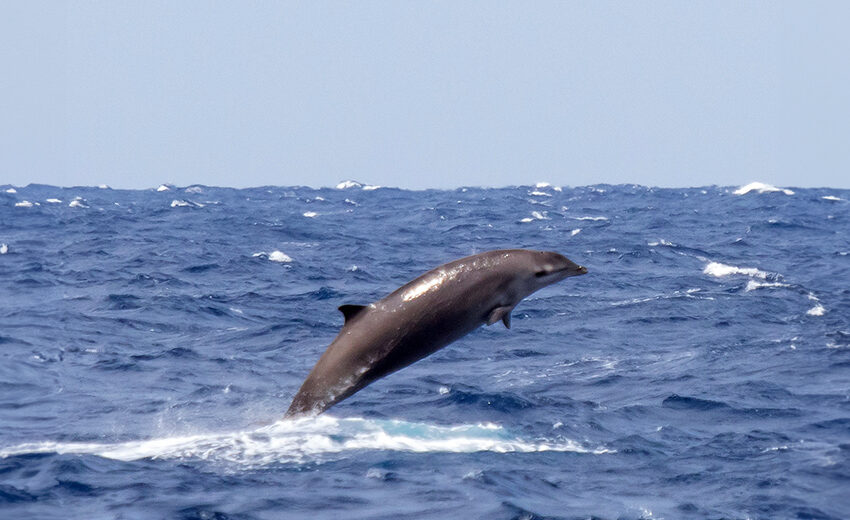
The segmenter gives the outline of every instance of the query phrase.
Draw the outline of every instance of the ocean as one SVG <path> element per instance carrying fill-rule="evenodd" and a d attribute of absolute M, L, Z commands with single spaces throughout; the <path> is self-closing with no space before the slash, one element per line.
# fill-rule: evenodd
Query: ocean
<path fill-rule="evenodd" d="M 0 199 L 0 518 L 7 519 L 333 519 L 711 519 L 850 519 L 850 190 L 781 188 L 765 185 L 663 189 L 633 185 L 561 187 L 544 184 L 504 188 L 411 191 L 345 182 L 335 188 L 267 187 L 244 189 L 198 186 L 119 191 L 105 187 L 1 186 Z M 316 418 L 282 420 L 292 396 L 344 321 L 337 306 L 373 302 L 435 266 L 471 254 L 502 248 L 552 249 L 587 267 L 590 273 L 544 288 L 516 306 L 510 331 L 500 323 L 483 328 L 410 367 L 382 379 Z"/>

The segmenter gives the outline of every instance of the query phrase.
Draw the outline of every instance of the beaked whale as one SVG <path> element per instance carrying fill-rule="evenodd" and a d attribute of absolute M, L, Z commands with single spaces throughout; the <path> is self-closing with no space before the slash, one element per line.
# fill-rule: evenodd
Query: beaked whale
<path fill-rule="evenodd" d="M 339 307 L 345 318 L 343 327 L 304 381 L 286 413 L 286 417 L 320 413 L 350 396 L 376 380 L 405 367 L 433 353 L 485 324 L 490 325 L 500 320 L 510 329 L 510 313 L 523 298 L 544 287 L 569 277 L 587 273 L 587 269 L 554 252 L 515 249 L 490 251 L 463 258 L 437 267 L 396 290 L 381 300 L 366 306 L 346 305 Z"/>

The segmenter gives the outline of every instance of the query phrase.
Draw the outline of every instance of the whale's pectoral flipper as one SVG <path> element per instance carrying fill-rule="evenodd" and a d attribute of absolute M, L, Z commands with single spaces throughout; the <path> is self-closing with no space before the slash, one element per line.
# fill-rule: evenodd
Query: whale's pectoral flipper
<path fill-rule="evenodd" d="M 362 305 L 344 304 L 346 305 L 339 306 L 337 310 L 341 311 L 344 316 L 345 322 L 346 324 L 364 310 L 367 306 Z"/>
<path fill-rule="evenodd" d="M 506 328 L 510 329 L 511 325 L 511 312 L 515 306 L 500 306 L 493 309 L 490 313 L 487 320 L 487 324 L 491 325 L 500 320 L 502 320 Z"/>

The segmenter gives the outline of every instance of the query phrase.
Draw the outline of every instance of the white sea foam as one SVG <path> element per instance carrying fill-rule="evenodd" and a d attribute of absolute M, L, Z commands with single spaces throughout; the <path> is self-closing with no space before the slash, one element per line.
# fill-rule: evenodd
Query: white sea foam
<path fill-rule="evenodd" d="M 820 197 L 824 200 L 833 201 L 840 201 L 845 200 L 836 196 L 828 195 L 826 196 Z"/>
<path fill-rule="evenodd" d="M 561 192 L 562 188 L 559 186 L 553 186 L 548 182 L 543 181 L 535 183 L 535 188 L 539 190 L 539 189 L 550 188 L 554 190 L 554 191 Z"/>
<path fill-rule="evenodd" d="M 382 188 L 382 186 L 376 185 L 365 185 L 361 188 L 365 191 L 371 191 L 376 190 Z"/>
<path fill-rule="evenodd" d="M 777 282 L 761 282 L 754 280 L 749 280 L 744 291 L 748 292 L 756 290 L 762 288 L 786 288 L 791 286 L 785 283 Z"/>
<path fill-rule="evenodd" d="M 674 246 L 675 244 L 669 241 L 659 238 L 658 241 L 650 242 L 647 243 L 648 246 L 653 247 L 660 246 L 658 245 L 666 246 L 671 247 L 669 246 Z"/>
<path fill-rule="evenodd" d="M 533 196 L 542 196 L 551 197 L 552 195 L 548 193 L 539 191 L 537 190 L 533 190 L 535 191 L 531 191 L 529 194 Z"/>
<path fill-rule="evenodd" d="M 16 189 L 11 187 L 7 189 L 6 188 L 5 192 L 10 194 L 14 194 L 17 193 Z"/>
<path fill-rule="evenodd" d="M 571 236 L 574 236 L 578 234 L 582 231 L 581 228 L 576 228 L 578 229 L 573 229 L 571 232 Z"/>
<path fill-rule="evenodd" d="M 284 263 L 289 263 L 294 260 L 288 255 L 278 250 L 275 250 L 269 253 L 262 252 L 253 254 L 254 257 L 265 257 L 269 260 L 273 262 Z"/>
<path fill-rule="evenodd" d="M 5 243 L 0 243 L 0 255 L 5 254 L 7 254 L 9 249 L 7 244 Z"/>
<path fill-rule="evenodd" d="M 580 217 L 573 217 L 573 219 L 581 221 L 607 221 L 608 219 L 607 217 L 601 216 L 584 216 Z"/>
<path fill-rule="evenodd" d="M 97 187 L 100 189 L 110 189 L 110 187 L 106 184 L 101 184 Z"/>
<path fill-rule="evenodd" d="M 64 202 L 60 199 L 56 198 L 50 198 L 46 199 L 46 202 L 51 203 L 60 203 Z"/>
<path fill-rule="evenodd" d="M 268 259 L 273 262 L 284 263 L 288 263 L 294 260 L 288 255 L 278 250 L 275 250 L 267 255 Z"/>
<path fill-rule="evenodd" d="M 819 302 L 818 304 L 811 308 L 812 309 L 807 310 L 806 314 L 812 316 L 821 316 L 825 314 L 826 310 Z"/>
<path fill-rule="evenodd" d="M 204 207 L 204 204 L 186 200 L 180 200 L 176 199 L 171 202 L 170 207 L 174 208 L 177 207 L 195 207 L 200 208 Z"/>
<path fill-rule="evenodd" d="M 165 185 L 166 184 L 162 184 L 155 190 L 159 192 L 168 191 L 170 190 L 169 186 Z"/>
<path fill-rule="evenodd" d="M 351 180 L 346 180 L 341 182 L 336 185 L 336 189 L 341 189 L 360 188 L 363 186 L 361 183 Z"/>
<path fill-rule="evenodd" d="M 815 302 L 815 306 L 809 309 L 806 314 L 810 316 L 821 316 L 825 314 L 826 310 L 824 306 L 820 303 L 819 298 L 813 293 L 809 293 L 807 298 L 811 301 Z"/>
<path fill-rule="evenodd" d="M 731 275 L 744 275 L 757 278 L 764 279 L 768 277 L 769 273 L 760 270 L 756 268 L 743 268 L 724 264 L 717 262 L 709 262 L 704 269 L 702 273 L 717 277 L 723 277 Z"/>
<path fill-rule="evenodd" d="M 771 185 L 759 182 L 753 182 L 735 190 L 733 193 L 737 195 L 743 195 L 754 191 L 758 193 L 781 192 L 787 195 L 793 195 L 794 193 L 792 190 L 779 188 Z"/>
<path fill-rule="evenodd" d="M 685 298 L 691 299 L 710 300 L 714 300 L 715 297 L 698 295 L 697 293 L 701 292 L 701 288 L 690 288 L 684 291 L 676 290 L 671 293 L 665 294 L 661 294 L 648 297 L 635 298 L 617 301 L 611 303 L 612 306 L 627 306 L 661 300 Z"/>
<path fill-rule="evenodd" d="M 89 206 L 85 204 L 85 202 L 81 197 L 77 196 L 69 203 L 69 207 L 71 207 L 88 208 Z"/>
<path fill-rule="evenodd" d="M 0 458 L 23 454 L 46 453 L 73 454 L 91 454 L 106 458 L 128 461 L 147 458 L 158 459 L 200 459 L 252 467 L 284 463 L 296 463 L 337 457 L 347 452 L 362 450 L 396 451 L 426 453 L 453 453 L 494 452 L 498 453 L 573 452 L 599 455 L 615 452 L 603 447 L 588 447 L 567 438 L 526 440 L 512 435 L 502 427 L 491 423 L 447 426 L 391 420 L 381 420 L 357 418 L 337 418 L 323 414 L 319 417 L 278 421 L 268 426 L 238 432 L 212 433 L 149 439 L 115 443 L 77 442 L 35 442 L 0 448 Z"/>
<path fill-rule="evenodd" d="M 15 203 L 15 207 L 22 207 L 29 208 L 33 207 L 33 203 L 27 200 L 25 200 Z"/>
<path fill-rule="evenodd" d="M 530 217 L 525 217 L 519 221 L 525 223 L 531 222 L 535 220 L 549 220 L 549 218 L 544 211 L 543 213 L 537 211 L 533 211 Z"/>
<path fill-rule="evenodd" d="M 318 214 L 318 213 L 312 211 L 308 211 L 303 213 L 303 216 L 309 218 L 314 218 L 319 215 Z"/>
<path fill-rule="evenodd" d="M 184 191 L 187 193 L 192 193 L 194 194 L 203 193 L 203 188 L 199 186 L 190 186 L 192 187 L 187 187 Z"/>

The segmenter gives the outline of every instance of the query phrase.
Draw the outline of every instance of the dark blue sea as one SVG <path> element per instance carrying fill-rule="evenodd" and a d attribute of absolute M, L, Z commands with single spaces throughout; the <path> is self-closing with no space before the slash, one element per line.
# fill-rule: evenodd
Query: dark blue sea
<path fill-rule="evenodd" d="M 850 507 L 850 190 L 778 188 L 766 185 L 665 189 L 623 185 L 410 191 L 346 183 L 336 188 L 274 187 L 239 189 L 199 186 L 136 190 L 35 185 L 0 188 L 0 519 L 447 519 L 847 519 Z M 504 247 L 554 250 L 587 267 L 590 273 L 545 288 L 517 305 L 510 331 L 500 324 L 481 328 L 449 347 L 368 387 L 316 419 L 282 420 L 292 396 L 343 323 L 338 305 L 371 303 L 435 266 L 471 254 Z"/>

